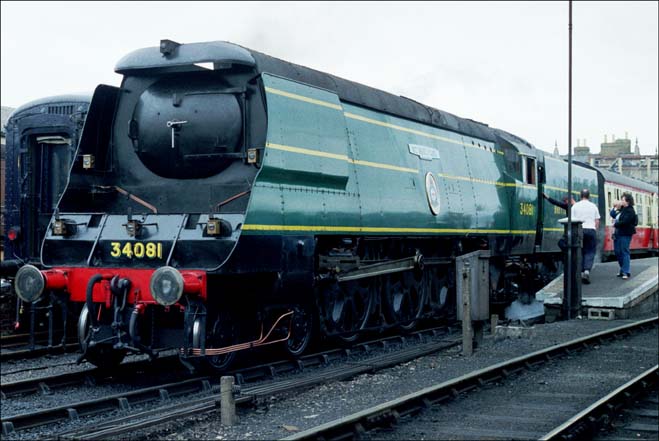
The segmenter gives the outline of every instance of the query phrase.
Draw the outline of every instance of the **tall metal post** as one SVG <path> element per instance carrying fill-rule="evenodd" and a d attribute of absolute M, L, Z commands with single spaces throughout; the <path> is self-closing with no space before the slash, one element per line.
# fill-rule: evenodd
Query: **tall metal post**
<path fill-rule="evenodd" d="M 572 0 L 569 0 L 569 49 L 568 100 L 568 204 L 567 209 L 568 225 L 572 225 L 572 213 L 571 209 L 572 193 Z M 568 245 L 567 254 L 567 265 L 564 276 L 570 278 L 573 270 L 572 265 L 572 247 L 573 241 L 572 232 L 572 228 L 568 228 L 567 233 L 567 239 Z M 567 283 L 564 301 L 571 305 L 572 296 L 571 283 Z M 571 319 L 571 308 L 567 308 L 567 320 Z M 576 267 L 573 271 L 579 271 Z"/>

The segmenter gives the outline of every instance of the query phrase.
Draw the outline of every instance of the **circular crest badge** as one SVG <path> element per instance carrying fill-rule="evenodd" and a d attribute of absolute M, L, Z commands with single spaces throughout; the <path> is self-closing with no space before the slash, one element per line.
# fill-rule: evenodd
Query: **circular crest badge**
<path fill-rule="evenodd" d="M 439 191 L 436 181 L 432 173 L 428 172 L 425 178 L 426 192 L 429 205 L 431 211 L 434 215 L 438 214 L 440 210 L 440 206 Z"/>

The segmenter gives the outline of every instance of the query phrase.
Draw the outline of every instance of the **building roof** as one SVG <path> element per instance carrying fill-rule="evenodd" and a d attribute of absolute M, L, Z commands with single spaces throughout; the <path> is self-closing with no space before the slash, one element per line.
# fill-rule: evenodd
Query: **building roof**
<path fill-rule="evenodd" d="M 89 104 L 91 100 L 92 96 L 90 93 L 80 93 L 76 94 L 67 94 L 44 97 L 33 100 L 20 106 L 11 113 L 10 117 L 14 117 L 27 111 L 40 106 L 46 106 L 50 104 L 65 103 L 84 103 Z M 46 108 L 41 111 L 46 113 Z M 2 125 L 6 124 L 5 120 Z M 4 119 L 4 112 L 3 117 Z"/>

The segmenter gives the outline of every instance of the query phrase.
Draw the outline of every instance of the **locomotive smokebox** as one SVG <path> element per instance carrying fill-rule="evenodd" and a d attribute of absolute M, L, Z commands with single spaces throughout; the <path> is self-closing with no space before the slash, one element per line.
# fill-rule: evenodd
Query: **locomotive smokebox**
<path fill-rule="evenodd" d="M 187 77 L 185 82 L 171 77 L 158 80 L 143 92 L 134 110 L 133 117 L 129 124 L 129 134 L 136 152 L 143 164 L 154 173 L 162 177 L 184 179 L 208 177 L 219 173 L 240 156 L 242 128 L 243 124 L 238 92 L 228 89 L 219 77 L 207 78 L 199 77 L 193 80 Z"/>

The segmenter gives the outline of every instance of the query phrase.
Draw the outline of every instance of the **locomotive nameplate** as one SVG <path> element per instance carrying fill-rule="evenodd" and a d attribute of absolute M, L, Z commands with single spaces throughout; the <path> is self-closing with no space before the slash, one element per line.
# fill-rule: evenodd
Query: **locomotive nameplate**
<path fill-rule="evenodd" d="M 414 144 L 408 144 L 409 152 L 414 155 L 418 156 L 420 159 L 430 161 L 434 159 L 440 159 L 439 151 L 435 148 Z"/>

